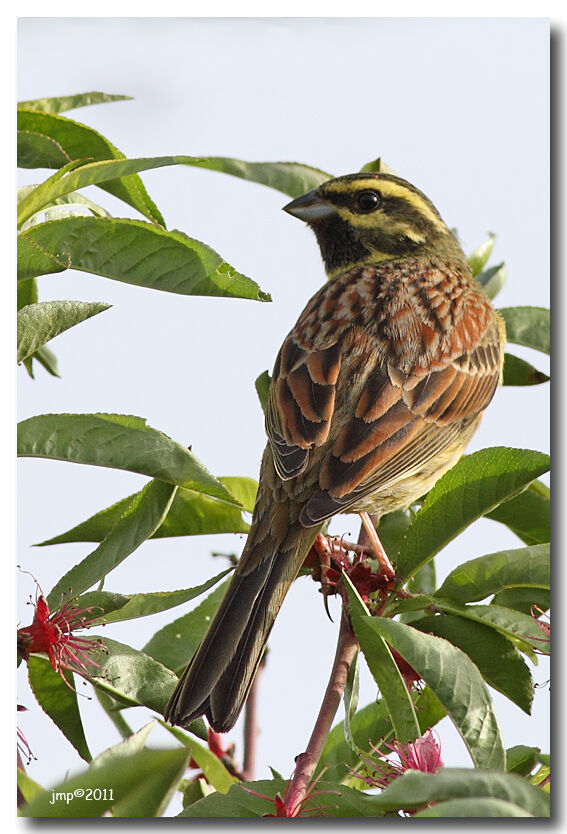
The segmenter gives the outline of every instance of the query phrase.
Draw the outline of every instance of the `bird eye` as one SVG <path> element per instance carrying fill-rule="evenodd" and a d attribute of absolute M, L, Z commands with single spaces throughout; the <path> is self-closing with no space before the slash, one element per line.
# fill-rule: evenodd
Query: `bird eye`
<path fill-rule="evenodd" d="M 374 211 L 378 206 L 380 202 L 380 198 L 377 192 L 370 190 L 366 190 L 359 193 L 356 198 L 356 203 L 358 210 L 364 213 L 368 213 Z"/>

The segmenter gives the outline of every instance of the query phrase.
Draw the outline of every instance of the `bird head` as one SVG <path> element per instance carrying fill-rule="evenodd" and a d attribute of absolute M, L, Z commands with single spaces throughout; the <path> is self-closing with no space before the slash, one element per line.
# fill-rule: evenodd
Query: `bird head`
<path fill-rule="evenodd" d="M 328 277 L 356 266 L 407 257 L 429 255 L 465 259 L 462 251 L 455 237 L 445 224 L 432 202 L 420 191 L 408 182 L 391 174 L 357 173 L 326 181 L 317 188 L 301 196 L 284 206 L 285 211 L 305 221 L 313 230 L 317 238 Z"/>

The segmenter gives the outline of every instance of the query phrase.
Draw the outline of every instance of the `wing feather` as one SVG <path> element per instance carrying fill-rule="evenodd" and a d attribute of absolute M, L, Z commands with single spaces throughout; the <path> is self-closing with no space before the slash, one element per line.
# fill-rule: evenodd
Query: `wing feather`
<path fill-rule="evenodd" d="M 388 490 L 458 443 L 459 437 L 468 435 L 493 396 L 501 374 L 504 336 L 500 322 L 487 300 L 472 288 L 462 290 L 461 302 L 447 301 L 454 285 L 434 283 L 424 292 L 419 287 L 411 297 L 406 294 L 401 318 L 392 297 L 381 307 L 365 306 L 363 320 L 354 318 L 347 303 L 350 291 L 346 275 L 313 298 L 283 344 L 275 364 L 266 417 L 266 426 L 277 473 L 285 481 L 314 469 L 312 495 L 302 509 L 301 522 L 309 527 L 381 490 Z M 364 270 L 354 278 L 368 291 Z M 367 318 L 373 309 L 383 318 Z M 330 308 L 321 321 L 320 314 L 326 304 Z M 395 284 L 398 295 L 406 292 Z M 379 282 L 373 291 L 381 292 Z"/>
<path fill-rule="evenodd" d="M 335 341 L 326 348 L 309 352 L 297 345 L 292 333 L 287 337 L 277 357 L 270 389 L 266 419 L 266 429 L 273 453 L 276 470 L 282 479 L 288 480 L 302 473 L 308 465 L 309 450 L 325 443 L 328 437 L 335 405 L 336 383 L 339 377 L 341 364 L 341 344 L 339 340 Z"/>
<path fill-rule="evenodd" d="M 464 436 L 490 401 L 497 386 L 500 372 L 500 352 L 491 350 L 492 345 L 488 343 L 455 358 L 436 370 L 422 371 L 418 368 L 405 373 L 387 364 L 377 366 L 369 375 L 353 416 L 340 432 L 323 460 L 319 477 L 319 491 L 315 492 L 303 509 L 300 520 L 306 525 L 315 524 L 358 503 L 365 497 L 379 490 L 388 490 L 397 482 L 409 477 Z M 421 371 L 422 380 L 415 382 Z"/>

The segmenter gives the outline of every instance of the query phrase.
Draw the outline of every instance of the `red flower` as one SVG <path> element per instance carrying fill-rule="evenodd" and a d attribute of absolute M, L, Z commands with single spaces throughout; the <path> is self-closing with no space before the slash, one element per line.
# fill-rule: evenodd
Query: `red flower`
<path fill-rule="evenodd" d="M 289 780 L 286 784 L 283 799 L 280 793 L 277 793 L 274 799 L 258 793 L 243 785 L 242 786 L 244 790 L 253 795 L 274 804 L 276 813 L 266 813 L 262 817 L 297 817 L 301 816 L 305 817 L 314 816 L 318 812 L 324 810 L 323 806 L 312 807 L 304 808 L 305 804 L 310 801 L 316 796 L 333 793 L 338 794 L 338 791 L 322 790 L 324 791 L 314 791 L 315 786 L 323 774 L 323 770 L 319 775 L 311 784 L 304 795 L 302 791 L 302 796 L 299 800 L 296 793 L 292 789 L 293 780 Z M 322 813 L 317 815 L 324 816 Z"/>
<path fill-rule="evenodd" d="M 89 652 L 104 649 L 101 639 L 90 639 L 74 636 L 73 631 L 90 627 L 96 617 L 87 617 L 95 609 L 89 608 L 80 609 L 75 600 L 68 599 L 60 608 L 51 613 L 46 598 L 41 594 L 35 605 L 35 614 L 31 625 L 18 629 L 18 655 L 27 661 L 31 653 L 43 653 L 47 655 L 54 670 L 58 672 L 64 681 L 69 685 L 63 671 L 65 669 L 87 675 L 89 674 L 89 665 L 98 668 L 102 668 L 88 656 Z"/>
<path fill-rule="evenodd" d="M 398 756 L 400 762 L 393 761 L 390 755 L 386 756 L 380 754 L 380 760 L 366 759 L 367 763 L 374 772 L 372 776 L 362 777 L 365 782 L 374 787 L 385 787 L 408 770 L 413 770 L 428 773 L 437 773 L 443 766 L 440 745 L 434 735 L 432 730 L 428 729 L 425 734 L 413 742 L 401 743 L 395 740 L 392 744 L 386 743 L 386 746 Z M 376 748 L 372 748 L 377 752 Z"/>
<path fill-rule="evenodd" d="M 241 779 L 242 775 L 234 760 L 234 753 L 235 747 L 234 743 L 230 744 L 225 750 L 222 744 L 223 739 L 222 735 L 218 733 L 211 728 L 208 729 L 208 745 L 209 749 L 224 765 L 231 775 Z M 187 767 L 190 769 L 195 769 L 200 767 L 192 756 Z M 205 774 L 200 770 L 190 781 L 196 781 L 200 778 L 206 778 Z"/>
<path fill-rule="evenodd" d="M 323 591 L 326 595 L 336 593 L 343 572 L 347 574 L 352 583 L 365 603 L 369 602 L 370 596 L 378 590 L 379 596 L 387 596 L 387 592 L 394 588 L 394 581 L 378 572 L 373 571 L 370 560 L 365 557 L 364 549 L 358 545 L 349 544 L 344 542 L 342 537 L 338 539 L 319 534 L 304 563 L 304 567 L 313 567 L 313 578 L 321 582 Z M 352 559 L 347 555 L 347 551 L 356 548 L 356 552 Z M 346 600 L 346 591 L 342 587 L 341 594 Z"/>
<path fill-rule="evenodd" d="M 421 680 L 421 676 L 413 668 L 399 653 L 388 644 L 391 654 L 403 678 L 407 688 L 410 689 L 411 685 Z"/>
<path fill-rule="evenodd" d="M 350 570 L 345 571 L 365 603 L 368 603 L 371 594 L 376 591 L 383 592 L 393 589 L 393 583 L 391 580 L 380 573 L 373 572 L 369 561 L 361 558 L 355 562 Z"/>
<path fill-rule="evenodd" d="M 222 745 L 222 735 L 218 733 L 211 728 L 208 729 L 208 745 L 211 752 L 221 760 L 226 756 L 232 756 L 234 752 L 234 744 L 231 745 L 225 750 Z"/>

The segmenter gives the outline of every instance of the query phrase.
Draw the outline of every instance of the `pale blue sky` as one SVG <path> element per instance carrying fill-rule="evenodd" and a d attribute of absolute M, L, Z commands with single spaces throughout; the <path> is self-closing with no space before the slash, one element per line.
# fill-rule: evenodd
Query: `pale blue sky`
<path fill-rule="evenodd" d="M 141 19 L 35 18 L 19 22 L 18 99 L 27 99 L 97 90 L 132 95 L 135 100 L 72 111 L 65 115 L 96 128 L 129 157 L 175 154 L 231 156 L 251 160 L 295 160 L 338 174 L 350 173 L 377 156 L 429 195 L 469 252 L 493 231 L 498 235 L 492 263 L 506 260 L 509 278 L 496 304 L 549 306 L 549 146 L 548 21 L 541 19 Z M 256 475 L 264 440 L 263 423 L 253 379 L 272 364 L 280 343 L 324 277 L 314 237 L 300 222 L 280 211 L 288 199 L 279 192 L 199 169 L 169 168 L 141 175 L 168 225 L 206 242 L 273 296 L 273 304 L 161 294 L 72 271 L 39 279 L 40 300 L 71 298 L 110 302 L 113 309 L 59 337 L 53 344 L 63 377 L 57 381 L 38 368 L 34 382 L 19 369 L 19 417 L 52 411 L 104 411 L 136 414 L 192 449 L 215 475 Z M 295 755 L 303 750 L 320 702 L 335 644 L 336 627 L 326 619 L 315 583 L 303 578 L 293 588 L 274 629 L 268 666 L 262 680 L 258 776 L 268 776 L 267 763 L 289 775 Z M 18 560 L 48 590 L 70 565 L 93 549 L 85 544 L 30 550 L 30 545 L 64 530 L 141 486 L 145 479 L 127 473 L 27 459 L 19 467 L 20 522 Z M 241 552 L 241 537 L 221 536 L 148 542 L 109 577 L 107 588 L 127 593 L 188 587 L 219 569 L 209 551 Z M 470 448 L 506 445 L 548 450 L 548 385 L 500 390 Z M 26 692 L 21 698 L 30 709 L 21 722 L 39 760 L 30 766 L 30 775 L 46 786 L 82 762 Z M 506 743 L 546 744 L 549 690 L 538 690 L 532 720 L 499 695 L 495 700 Z M 521 543 L 497 524 L 484 520 L 459 538 L 437 561 L 440 576 L 465 559 Z M 94 701 L 81 700 L 88 740 L 95 754 L 119 739 Z M 107 635 L 140 647 L 159 627 L 191 606 L 107 630 Z M 448 765 L 471 765 L 464 747 L 447 722 L 442 725 L 443 759 Z M 92 197 L 118 216 L 134 216 L 126 206 L 94 189 Z M 33 587 L 26 577 L 20 582 L 20 621 L 28 622 L 31 612 L 22 605 Z M 375 688 L 368 674 L 362 676 L 361 705 L 373 700 Z M 357 533 L 356 518 L 336 519 L 333 531 Z M 546 370 L 544 357 L 514 347 L 512 351 Z M 130 710 L 129 721 L 140 727 L 148 712 Z M 21 183 L 40 181 L 45 172 L 25 171 Z M 533 670 L 536 681 L 544 683 L 548 673 L 542 665 Z M 156 732 L 152 744 L 168 743 Z"/>

